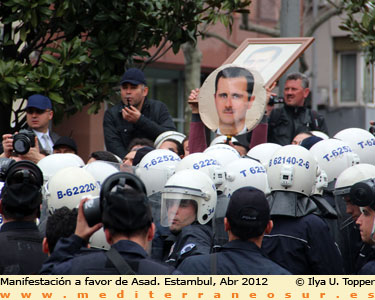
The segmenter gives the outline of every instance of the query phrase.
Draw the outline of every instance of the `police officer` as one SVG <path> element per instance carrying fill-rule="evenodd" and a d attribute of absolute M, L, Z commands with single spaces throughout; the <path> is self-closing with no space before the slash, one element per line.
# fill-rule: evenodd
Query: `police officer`
<path fill-rule="evenodd" d="M 375 230 L 375 178 L 371 178 L 357 183 L 352 186 L 350 190 L 350 197 L 353 204 L 359 206 L 361 213 L 359 217 L 357 218 L 356 223 L 359 226 L 361 238 L 363 242 L 372 247 L 374 247 L 375 243 L 375 236 L 374 238 Z M 371 275 L 375 274 L 375 254 L 373 250 L 366 264 L 358 271 L 358 275 Z"/>
<path fill-rule="evenodd" d="M 161 226 L 169 227 L 170 233 L 166 236 L 162 236 L 164 256 L 163 260 L 169 264 L 175 266 L 179 265 L 185 258 L 194 255 L 206 254 L 210 253 L 215 243 L 213 231 L 210 222 L 214 216 L 217 199 L 216 187 L 210 178 L 203 172 L 188 169 L 177 172 L 168 179 L 162 192 L 161 211 Z"/>
<path fill-rule="evenodd" d="M 7 171 L 5 183 L 1 192 L 1 213 L 4 223 L 1 228 L 0 233 L 0 242 L 2 246 L 0 249 L 0 274 L 15 275 L 36 274 L 47 256 L 42 251 L 42 243 L 43 237 L 38 230 L 36 224 L 36 220 L 40 214 L 40 206 L 42 202 L 42 196 L 41 189 L 43 182 L 43 176 L 41 171 L 34 163 L 27 161 L 21 161 L 11 165 Z"/>
<path fill-rule="evenodd" d="M 354 203 L 350 193 L 351 187 L 357 183 L 368 179 L 375 178 L 375 166 L 373 165 L 360 163 L 346 169 L 338 176 L 335 186 L 335 192 L 334 190 L 337 212 L 338 210 L 340 234 L 339 246 L 344 260 L 344 266 L 347 274 L 357 274 L 360 269 L 370 260 L 374 251 L 373 250 L 372 245 L 362 242 L 359 230 L 359 226 L 355 223 L 361 214 L 360 207 Z"/>
<path fill-rule="evenodd" d="M 273 224 L 270 218 L 268 202 L 263 192 L 253 187 L 242 187 L 234 192 L 230 199 L 226 214 L 224 221 L 225 230 L 228 232 L 229 242 L 224 245 L 215 253 L 190 257 L 184 260 L 177 268 L 185 274 L 203 274 L 201 275 L 215 274 L 224 275 L 229 274 L 233 275 L 252 274 L 256 275 L 285 274 L 290 274 L 289 272 L 269 259 L 260 248 L 264 234 L 271 231 Z"/>
<path fill-rule="evenodd" d="M 316 215 L 317 207 L 309 197 L 313 190 L 313 186 L 317 176 L 318 165 L 310 151 L 298 145 L 287 145 L 276 151 L 270 159 L 268 169 L 268 177 L 271 195 L 268 199 L 271 207 L 271 216 L 274 226 L 270 234 L 265 235 L 262 246 L 269 257 L 294 274 L 343 274 L 343 269 L 341 256 L 329 232 L 329 227 L 320 217 Z"/>
<path fill-rule="evenodd" d="M 163 265 L 150 259 L 147 254 L 146 250 L 154 235 L 155 227 L 152 221 L 152 217 L 150 208 L 143 183 L 136 176 L 129 173 L 121 172 L 110 175 L 103 183 L 100 196 L 100 205 L 92 199 L 85 207 L 85 212 L 83 207 L 87 199 L 82 200 L 78 209 L 77 226 L 74 234 L 68 238 L 63 238 L 59 240 L 52 254 L 43 266 L 40 274 L 138 274 L 143 275 L 170 274 L 176 271 L 172 267 Z M 101 228 L 103 223 L 106 241 L 112 246 L 109 251 L 94 249 L 80 249 L 87 246 L 88 241 L 92 234 Z M 99 211 L 99 219 L 95 215 Z M 102 223 L 96 223 L 101 219 Z"/>

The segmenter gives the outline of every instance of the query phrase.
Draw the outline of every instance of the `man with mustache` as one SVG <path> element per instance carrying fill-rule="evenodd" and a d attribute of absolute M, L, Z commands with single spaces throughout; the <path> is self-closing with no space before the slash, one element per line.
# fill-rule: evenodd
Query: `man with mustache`
<path fill-rule="evenodd" d="M 217 74 L 215 84 L 215 104 L 219 119 L 219 127 L 216 132 L 223 135 L 234 136 L 248 132 L 245 123 L 247 110 L 251 108 L 252 104 L 255 99 L 255 95 L 252 95 L 254 86 L 254 78 L 250 71 L 244 68 L 236 67 L 229 67 L 222 70 Z"/>
<path fill-rule="evenodd" d="M 298 133 L 312 131 L 321 131 L 328 134 L 327 127 L 323 116 L 312 110 L 306 106 L 305 101 L 310 92 L 309 87 L 309 81 L 306 75 L 299 73 L 292 73 L 287 76 L 284 88 L 284 99 L 285 103 L 283 107 L 273 109 L 270 115 L 268 123 L 268 142 L 270 142 L 282 145 L 287 145 L 291 143 L 293 139 Z"/>

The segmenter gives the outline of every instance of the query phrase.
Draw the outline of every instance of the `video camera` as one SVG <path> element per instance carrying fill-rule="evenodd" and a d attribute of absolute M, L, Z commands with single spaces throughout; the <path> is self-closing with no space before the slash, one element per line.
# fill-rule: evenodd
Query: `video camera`
<path fill-rule="evenodd" d="M 113 174 L 106 178 L 102 184 L 100 193 L 100 197 L 94 197 L 85 202 L 83 208 L 84 215 L 87 222 L 90 227 L 94 226 L 102 221 L 102 213 L 106 206 L 110 196 L 111 192 L 121 192 L 123 193 L 126 188 L 131 188 L 145 195 L 146 195 L 146 189 L 142 181 L 136 176 L 130 173 L 124 172 L 119 172 Z"/>
<path fill-rule="evenodd" d="M 284 103 L 284 99 L 283 97 L 279 97 L 273 96 L 271 95 L 269 99 L 268 105 L 271 106 L 275 105 L 276 104 L 280 104 Z"/>

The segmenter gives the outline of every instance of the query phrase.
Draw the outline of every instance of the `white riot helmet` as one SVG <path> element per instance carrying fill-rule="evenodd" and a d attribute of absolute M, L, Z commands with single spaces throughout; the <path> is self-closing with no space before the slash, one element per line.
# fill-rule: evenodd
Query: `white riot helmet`
<path fill-rule="evenodd" d="M 349 128 L 341 131 L 335 134 L 334 138 L 347 142 L 350 146 L 353 152 L 357 153 L 360 159 L 360 163 L 367 163 L 375 165 L 375 157 L 374 153 L 375 147 L 375 138 L 369 131 L 359 128 Z"/>
<path fill-rule="evenodd" d="M 318 165 L 315 158 L 310 151 L 303 147 L 298 145 L 285 145 L 274 153 L 269 162 L 267 172 L 269 185 L 271 192 L 276 191 L 287 191 L 300 193 L 309 196 L 313 189 L 318 172 Z"/>
<path fill-rule="evenodd" d="M 358 182 L 369 179 L 375 178 L 375 166 L 370 164 L 365 164 L 361 163 L 356 165 L 355 165 L 344 170 L 338 177 L 336 181 L 334 195 L 340 195 L 349 194 L 351 186 Z"/>
<path fill-rule="evenodd" d="M 360 214 L 359 209 L 358 210 L 353 207 L 349 210 L 351 210 L 350 214 L 347 213 L 347 202 L 351 202 L 350 199 L 350 191 L 352 186 L 357 183 L 368 179 L 375 178 L 375 166 L 370 164 L 363 164 L 361 163 L 348 168 L 341 173 L 338 177 L 336 181 L 334 193 L 335 197 L 336 205 L 336 209 L 339 215 L 343 220 L 341 223 L 340 228 L 343 229 L 347 226 L 351 224 Z"/>
<path fill-rule="evenodd" d="M 101 249 L 109 250 L 110 248 L 110 246 L 107 241 L 105 236 L 104 229 L 102 228 L 98 230 L 90 237 L 89 241 L 90 247 L 90 248 L 94 248 Z"/>
<path fill-rule="evenodd" d="M 325 133 L 321 131 L 311 131 L 311 135 L 312 134 L 315 136 L 322 138 L 324 140 L 330 139 L 329 138 L 329 136 Z"/>
<path fill-rule="evenodd" d="M 175 173 L 175 169 L 177 165 L 182 159 L 175 153 L 169 150 L 165 149 L 155 149 L 146 154 L 139 163 L 135 173 L 144 183 L 146 187 L 147 192 L 147 196 L 159 192 L 163 189 L 165 184 L 170 177 Z"/>
<path fill-rule="evenodd" d="M 60 170 L 67 167 L 82 167 L 86 164 L 84 162 L 78 155 L 70 153 L 58 153 L 52 154 L 47 156 L 40 160 L 37 164 L 43 173 L 44 181 L 47 181 L 55 174 Z"/>
<path fill-rule="evenodd" d="M 177 141 L 181 144 L 186 137 L 185 135 L 179 132 L 175 131 L 166 131 L 159 135 L 155 140 L 154 145 L 157 150 L 166 139 L 172 139 Z"/>
<path fill-rule="evenodd" d="M 315 157 L 321 169 L 324 170 L 327 175 L 328 183 L 336 180 L 340 173 L 347 168 L 359 163 L 359 159 L 358 155 L 354 153 L 348 143 L 340 140 L 334 139 L 330 139 L 326 140 L 322 140 L 313 145 L 310 149 L 310 151 Z"/>
<path fill-rule="evenodd" d="M 198 153 L 193 153 L 183 158 L 180 162 L 176 167 L 176 172 L 187 169 L 190 169 L 204 172 L 211 178 L 217 188 L 219 186 L 224 182 L 225 178 L 225 174 L 224 170 L 215 158 L 214 158 L 207 153 L 203 153 L 197 152 Z"/>
<path fill-rule="evenodd" d="M 69 167 L 60 170 L 50 178 L 46 186 L 46 192 L 48 209 L 51 211 L 65 206 L 72 209 L 78 206 L 82 198 L 91 196 L 92 197 L 99 196 L 99 188 L 94 177 L 87 171 L 82 168 L 74 167 Z"/>
<path fill-rule="evenodd" d="M 161 226 L 169 226 L 171 225 L 178 208 L 183 200 L 191 200 L 195 202 L 197 206 L 196 219 L 201 224 L 206 224 L 213 218 L 215 211 L 217 199 L 217 192 L 214 184 L 210 178 L 206 174 L 192 170 L 183 170 L 174 174 L 167 182 L 162 192 L 161 209 Z"/>
<path fill-rule="evenodd" d="M 211 141 L 210 146 L 212 146 L 218 144 L 225 144 L 227 142 L 228 138 L 226 135 L 220 135 L 216 137 Z M 238 142 L 238 141 L 235 137 L 231 137 L 230 141 L 234 143 L 234 142 Z"/>
<path fill-rule="evenodd" d="M 216 144 L 205 149 L 203 153 L 207 153 L 208 154 L 217 160 L 220 164 L 220 165 L 224 167 L 227 164 L 235 160 L 240 158 L 240 155 L 238 151 L 234 148 L 226 144 Z"/>
<path fill-rule="evenodd" d="M 247 156 L 254 158 L 258 160 L 267 168 L 269 163 L 269 161 L 273 154 L 282 147 L 281 145 L 273 143 L 263 143 L 253 147 L 253 148 L 248 151 Z"/>
<path fill-rule="evenodd" d="M 84 166 L 83 168 L 87 171 L 94 177 L 97 182 L 99 187 L 100 187 L 103 181 L 109 176 L 120 171 L 120 164 L 118 163 L 114 163 L 106 161 L 97 160 Z"/>
<path fill-rule="evenodd" d="M 250 158 L 240 158 L 230 163 L 225 166 L 226 176 L 227 174 L 223 192 L 229 198 L 233 193 L 236 190 L 243 187 L 250 186 L 254 187 L 262 191 L 266 194 L 270 193 L 269 189 L 267 176 L 265 167 L 260 163 Z"/>

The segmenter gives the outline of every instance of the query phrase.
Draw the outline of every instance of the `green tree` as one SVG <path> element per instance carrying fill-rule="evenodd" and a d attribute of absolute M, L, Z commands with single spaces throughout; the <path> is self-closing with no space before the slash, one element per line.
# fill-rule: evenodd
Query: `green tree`
<path fill-rule="evenodd" d="M 367 64 L 373 64 L 375 61 L 375 2 L 366 0 L 344 0 L 344 9 L 347 15 L 340 27 L 343 30 L 349 31 L 353 40 L 360 43 L 364 53 Z"/>
<path fill-rule="evenodd" d="M 89 113 L 96 113 L 104 100 L 110 100 L 114 93 L 114 88 L 125 67 L 137 64 L 143 67 L 159 58 L 171 48 L 176 54 L 184 42 L 195 43 L 201 27 L 220 21 L 229 27 L 233 24 L 232 13 L 236 11 L 247 12 L 246 8 L 252 0 L 126 0 L 33 0 L 6 0 L 0 2 L 0 22 L 3 26 L 3 33 L 0 40 L 0 133 L 9 132 L 9 121 L 12 104 L 16 99 L 26 99 L 30 94 L 41 93 L 49 96 L 54 103 L 55 113 L 55 121 L 59 121 L 65 113 L 72 114 L 86 105 L 90 104 Z M 24 123 L 24 119 L 20 118 L 20 108 L 16 112 L 16 130 Z M 156 46 L 156 52 L 151 56 L 149 50 Z"/>

